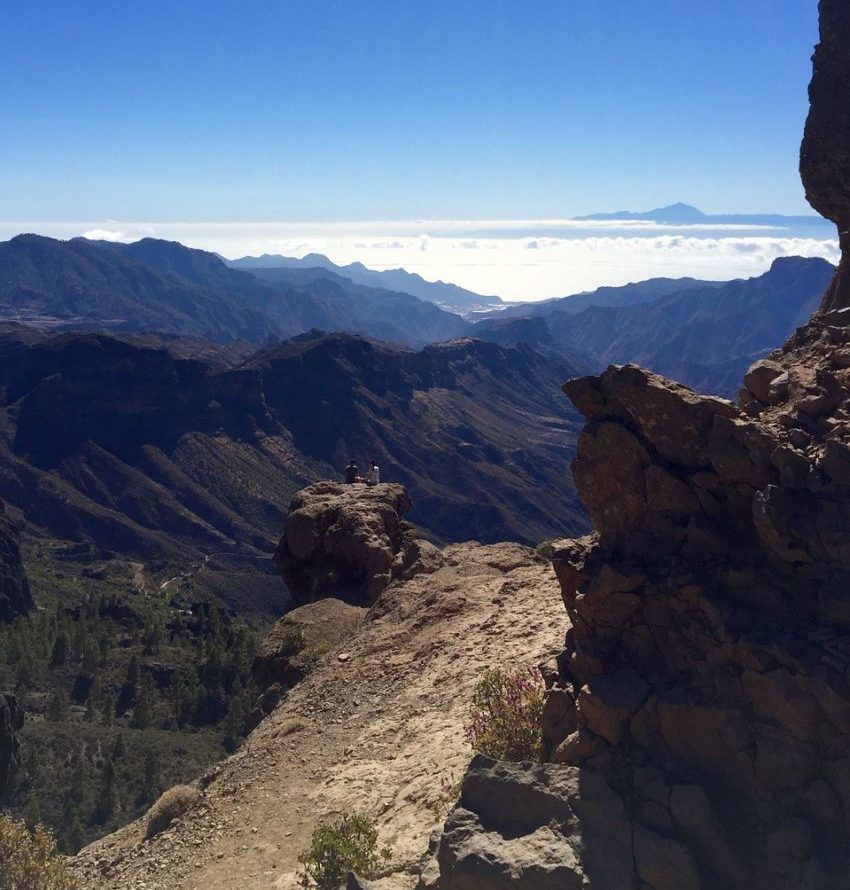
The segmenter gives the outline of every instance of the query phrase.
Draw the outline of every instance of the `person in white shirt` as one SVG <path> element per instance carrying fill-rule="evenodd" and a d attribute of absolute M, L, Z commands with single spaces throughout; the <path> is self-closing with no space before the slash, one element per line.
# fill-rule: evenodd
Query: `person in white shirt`
<path fill-rule="evenodd" d="M 373 460 L 369 460 L 369 469 L 366 476 L 366 484 L 372 486 L 379 484 L 380 480 L 380 471 L 378 466 Z"/>

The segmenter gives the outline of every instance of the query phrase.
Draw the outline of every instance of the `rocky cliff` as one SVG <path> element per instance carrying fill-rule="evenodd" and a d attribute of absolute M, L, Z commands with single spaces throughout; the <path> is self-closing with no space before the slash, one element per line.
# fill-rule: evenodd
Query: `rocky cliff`
<path fill-rule="evenodd" d="M 850 7 L 841 0 L 822 0 L 819 4 L 820 18 L 820 40 L 813 58 L 813 75 L 809 89 L 811 107 L 805 129 L 800 158 L 800 170 L 808 201 L 815 210 L 838 226 L 842 255 L 841 263 L 831 286 L 824 297 L 823 309 L 831 309 L 850 306 L 850 176 Z"/>

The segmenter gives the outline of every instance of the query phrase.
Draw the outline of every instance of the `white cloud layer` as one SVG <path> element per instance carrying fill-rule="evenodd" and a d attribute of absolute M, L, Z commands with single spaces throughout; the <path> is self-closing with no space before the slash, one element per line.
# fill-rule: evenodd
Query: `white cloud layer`
<path fill-rule="evenodd" d="M 569 220 L 436 221 L 389 222 L 227 223 L 216 222 L 118 223 L 112 221 L 48 223 L 0 222 L 0 237 L 7 238 L 26 230 L 65 239 L 83 233 L 85 237 L 127 242 L 143 237 L 163 238 L 217 252 L 229 258 L 266 253 L 302 256 L 312 252 L 323 253 L 341 265 L 356 261 L 378 270 L 401 267 L 429 279 L 451 281 L 481 293 L 494 293 L 511 300 L 540 299 L 655 277 L 693 277 L 719 280 L 760 275 L 778 257 L 791 255 L 820 256 L 834 263 L 840 258 L 837 239 L 800 236 L 782 229 L 740 226 L 665 226 L 640 222 L 579 223 Z"/>

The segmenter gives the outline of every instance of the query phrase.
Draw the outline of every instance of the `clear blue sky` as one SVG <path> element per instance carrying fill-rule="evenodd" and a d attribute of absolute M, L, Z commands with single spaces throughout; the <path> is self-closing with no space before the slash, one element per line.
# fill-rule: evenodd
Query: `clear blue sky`
<path fill-rule="evenodd" d="M 796 170 L 817 21 L 816 0 L 369 0 L 280 2 L 31 0 L 5 4 L 3 16 L 3 88 L 0 92 L 0 217 L 9 220 L 267 220 L 560 217 L 601 210 L 644 209 L 682 199 L 711 212 L 807 212 Z"/>

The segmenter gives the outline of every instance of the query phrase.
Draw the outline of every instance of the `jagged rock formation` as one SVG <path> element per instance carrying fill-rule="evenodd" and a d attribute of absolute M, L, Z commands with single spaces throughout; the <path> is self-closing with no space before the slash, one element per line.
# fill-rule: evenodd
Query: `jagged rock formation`
<path fill-rule="evenodd" d="M 372 487 L 361 484 L 348 485 L 325 482 L 309 486 L 298 493 L 291 502 L 284 532 L 275 553 L 275 561 L 294 601 L 303 604 L 330 597 L 356 605 L 372 604 L 390 582 L 409 578 L 418 572 L 439 565 L 439 552 L 433 545 L 419 539 L 414 527 L 402 518 L 413 506 L 403 485 L 383 484 Z"/>
<path fill-rule="evenodd" d="M 822 308 L 828 310 L 850 306 L 850 176 L 850 7 L 842 0 L 820 0 L 820 41 L 813 56 L 814 69 L 809 91 L 811 105 L 801 149 L 800 170 L 808 201 L 814 209 L 837 225 L 842 252 L 842 260 L 832 284 L 824 297 Z"/>
<path fill-rule="evenodd" d="M 545 726 L 551 760 L 547 781 L 577 787 L 577 800 L 601 777 L 619 797 L 626 825 L 623 845 L 606 847 L 607 862 L 622 867 L 616 880 L 592 865 L 594 820 L 575 807 L 556 843 L 577 850 L 561 886 L 666 890 L 846 887 L 850 858 L 850 552 L 850 373 L 835 359 L 850 331 L 819 315 L 780 352 L 751 370 L 742 400 L 748 413 L 723 400 L 707 398 L 634 366 L 612 367 L 598 378 L 573 379 L 563 388 L 588 420 L 572 470 L 593 523 L 595 534 L 555 545 L 554 563 L 572 625 L 557 665 L 545 672 L 549 688 Z M 441 890 L 500 885 L 496 876 L 517 863 L 504 855 L 507 842 L 528 858 L 528 840 L 541 826 L 499 827 L 499 817 L 514 809 L 528 781 L 509 775 L 494 793 L 470 804 L 466 788 L 440 846 Z M 481 831 L 490 838 L 492 857 L 477 857 L 478 883 L 468 881 L 469 850 L 484 842 Z"/>
<path fill-rule="evenodd" d="M 32 606 L 32 598 L 28 581 L 22 561 L 17 530 L 6 514 L 4 504 L 0 500 L 0 621 L 7 621 L 30 610 Z"/>
<path fill-rule="evenodd" d="M 20 748 L 17 732 L 23 728 L 24 715 L 14 696 L 0 693 L 0 806 L 4 801 L 11 788 L 15 775 L 20 764 Z"/>

